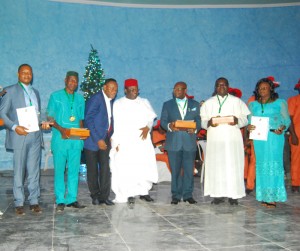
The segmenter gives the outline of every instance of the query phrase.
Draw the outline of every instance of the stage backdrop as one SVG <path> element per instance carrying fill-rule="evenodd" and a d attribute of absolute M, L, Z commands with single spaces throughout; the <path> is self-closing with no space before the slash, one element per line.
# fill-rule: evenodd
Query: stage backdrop
<path fill-rule="evenodd" d="M 222 6 L 186 8 L 168 6 L 151 8 L 148 4 L 146 8 L 108 6 L 76 3 L 68 3 L 42 0 L 20 1 L 2 0 L 0 12 L 0 48 L 1 52 L 0 85 L 4 87 L 17 82 L 17 69 L 20 64 L 27 63 L 32 65 L 34 73 L 33 85 L 41 92 L 43 110 L 46 107 L 50 93 L 64 87 L 65 71 L 72 70 L 78 71 L 82 80 L 90 49 L 90 43 L 99 53 L 99 57 L 106 76 L 117 79 L 120 86 L 118 96 L 122 98 L 124 78 L 136 78 L 139 82 L 140 95 L 150 100 L 159 118 L 163 102 L 172 97 L 172 89 L 175 82 L 184 80 L 188 85 L 188 95 L 194 95 L 196 100 L 206 99 L 211 96 L 215 80 L 221 76 L 228 78 L 231 86 L 239 88 L 243 91 L 243 100 L 247 100 L 252 93 L 258 79 L 271 75 L 282 84 L 278 89 L 280 97 L 285 98 L 298 94 L 292 89 L 299 79 L 300 51 L 300 6 L 253 6 L 246 8 L 235 6 L 231 8 Z M 0 130 L 0 169 L 12 169 L 12 153 L 6 153 L 4 146 L 5 130 Z M 53 167 L 49 149 L 50 133 L 45 136 L 46 149 L 43 153 L 42 167 Z M 82 1 L 89 4 L 94 1 Z M 45 161 L 45 156 L 49 157 L 49 161 Z"/>

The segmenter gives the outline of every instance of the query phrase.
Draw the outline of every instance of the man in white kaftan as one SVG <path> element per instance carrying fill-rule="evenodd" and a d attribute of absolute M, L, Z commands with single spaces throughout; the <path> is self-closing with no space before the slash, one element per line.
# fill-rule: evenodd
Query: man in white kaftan
<path fill-rule="evenodd" d="M 215 84 L 215 95 L 204 102 L 200 111 L 202 127 L 207 130 L 207 142 L 205 160 L 205 173 L 204 196 L 209 196 L 214 198 L 211 204 L 218 204 L 225 201 L 223 197 L 228 197 L 231 205 L 238 205 L 237 199 L 241 198 L 245 196 L 244 177 L 244 151 L 242 134 L 240 129 L 248 124 L 247 117 L 250 113 L 245 103 L 240 99 L 232 95 L 228 94 L 228 90 L 229 84 L 227 79 L 223 78 L 218 78 Z M 233 116 L 235 122 L 229 123 L 213 124 L 212 117 Z"/>
<path fill-rule="evenodd" d="M 134 196 L 140 195 L 140 199 L 150 202 L 154 200 L 149 195 L 149 191 L 152 187 L 152 184 L 158 182 L 158 175 L 154 148 L 151 141 L 150 132 L 156 115 L 148 100 L 138 97 L 138 89 L 137 80 L 133 79 L 125 80 L 125 97 L 121 98 L 114 103 L 113 118 L 114 116 L 114 132 L 112 136 L 112 149 L 110 153 L 111 161 L 112 185 L 112 189 L 116 196 L 114 202 L 121 203 L 125 202 L 134 203 Z"/>

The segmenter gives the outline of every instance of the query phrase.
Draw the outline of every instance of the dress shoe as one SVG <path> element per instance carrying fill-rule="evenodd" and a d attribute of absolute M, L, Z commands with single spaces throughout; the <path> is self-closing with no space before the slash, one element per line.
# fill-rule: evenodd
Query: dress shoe
<path fill-rule="evenodd" d="M 177 205 L 180 201 L 179 199 L 175 198 L 173 198 L 171 202 L 171 204 Z"/>
<path fill-rule="evenodd" d="M 105 205 L 109 206 L 115 205 L 114 202 L 110 201 L 112 200 L 106 199 L 108 200 L 99 200 L 99 204 L 107 204 Z"/>
<path fill-rule="evenodd" d="M 135 198 L 133 197 L 129 197 L 128 200 L 128 204 L 135 204 Z"/>
<path fill-rule="evenodd" d="M 94 198 L 93 200 L 92 198 L 92 204 L 95 205 L 99 205 L 100 203 L 98 198 Z"/>
<path fill-rule="evenodd" d="M 37 204 L 33 205 L 30 205 L 30 211 L 34 212 L 35 213 L 42 213 L 42 208 Z"/>
<path fill-rule="evenodd" d="M 198 202 L 196 201 L 191 197 L 192 198 L 189 198 L 182 201 L 187 202 L 191 204 L 195 204 Z"/>
<path fill-rule="evenodd" d="M 225 202 L 223 198 L 214 198 L 212 202 L 211 200 L 211 204 L 213 204 L 217 205 L 221 203 Z"/>
<path fill-rule="evenodd" d="M 299 186 L 292 186 L 292 189 L 291 189 L 293 193 L 298 192 L 299 192 Z"/>
<path fill-rule="evenodd" d="M 24 207 L 22 206 L 18 206 L 20 207 L 16 207 L 15 210 L 15 211 L 18 216 L 22 216 L 25 215 Z"/>
<path fill-rule="evenodd" d="M 238 205 L 238 200 L 236 199 L 229 198 L 228 201 L 230 204 L 231 205 Z"/>
<path fill-rule="evenodd" d="M 65 204 L 61 203 L 59 203 L 56 208 L 56 212 L 59 213 L 63 212 L 65 207 Z"/>
<path fill-rule="evenodd" d="M 144 201 L 150 202 L 155 201 L 149 196 L 151 195 L 142 195 L 144 196 L 140 196 L 141 201 L 142 200 L 146 200 Z"/>
<path fill-rule="evenodd" d="M 246 191 L 245 191 L 247 195 L 248 195 L 254 190 L 250 189 L 246 189 Z"/>
<path fill-rule="evenodd" d="M 79 204 L 79 202 L 75 201 L 75 202 L 68 204 L 65 206 L 78 209 L 82 209 L 86 207 L 86 206 Z"/>

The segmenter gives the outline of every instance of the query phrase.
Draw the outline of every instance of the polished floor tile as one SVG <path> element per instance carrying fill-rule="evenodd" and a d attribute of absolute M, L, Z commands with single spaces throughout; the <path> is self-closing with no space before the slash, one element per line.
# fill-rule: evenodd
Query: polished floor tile
<path fill-rule="evenodd" d="M 164 182 L 154 185 L 149 194 L 156 200 L 150 204 L 137 198 L 134 208 L 129 208 L 127 204 L 117 204 L 113 206 L 102 205 L 98 206 L 92 205 L 87 186 L 85 176 L 80 176 L 79 192 L 78 201 L 88 207 L 82 210 L 66 208 L 64 212 L 59 214 L 55 213 L 55 201 L 53 193 L 53 170 L 42 170 L 41 181 L 41 193 L 40 204 L 43 209 L 42 215 L 30 212 L 28 203 L 25 207 L 26 216 L 15 216 L 12 191 L 12 171 L 0 171 L 0 210 L 4 213 L 0 218 L 0 251 L 15 250 L 49 250 L 53 251 L 90 250 L 121 251 L 181 251 L 222 250 L 226 251 L 253 250 L 300 250 L 300 193 L 290 193 L 289 183 L 287 179 L 288 195 L 288 201 L 284 203 L 279 203 L 276 209 L 268 209 L 260 205 L 255 199 L 255 191 L 240 200 L 238 206 L 231 206 L 227 201 L 220 205 L 210 205 L 211 198 L 203 196 L 203 191 L 198 177 L 195 177 L 194 197 L 199 203 L 192 205 L 181 201 L 178 205 L 171 205 L 170 182 Z"/>

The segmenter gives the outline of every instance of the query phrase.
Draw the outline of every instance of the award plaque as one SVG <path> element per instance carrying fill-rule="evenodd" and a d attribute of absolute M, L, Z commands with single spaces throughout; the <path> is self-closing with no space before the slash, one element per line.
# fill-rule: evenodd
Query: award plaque
<path fill-rule="evenodd" d="M 196 129 L 196 122 L 192 121 L 184 120 L 178 120 L 176 121 L 175 122 L 175 127 L 180 130 L 195 129 Z"/>
<path fill-rule="evenodd" d="M 221 117 L 213 117 L 212 120 L 212 124 L 225 124 L 234 123 L 234 117 L 232 116 L 225 116 Z"/>
<path fill-rule="evenodd" d="M 85 139 L 89 137 L 90 135 L 90 131 L 88 129 L 82 128 L 71 128 L 67 130 L 67 135 L 69 138 L 70 139 Z"/>

